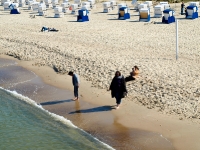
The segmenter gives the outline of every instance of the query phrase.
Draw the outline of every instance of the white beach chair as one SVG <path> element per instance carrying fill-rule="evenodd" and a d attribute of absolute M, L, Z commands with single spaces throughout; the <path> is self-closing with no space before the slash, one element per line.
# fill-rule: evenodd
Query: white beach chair
<path fill-rule="evenodd" d="M 38 2 L 33 2 L 32 5 L 32 9 L 34 12 L 38 12 L 38 10 L 40 3 Z"/>
<path fill-rule="evenodd" d="M 53 8 L 52 4 L 52 0 L 44 0 L 46 7 L 47 8 Z"/>
<path fill-rule="evenodd" d="M 3 7 L 4 7 L 4 11 L 10 11 L 9 5 L 10 7 L 11 2 L 10 1 L 8 2 L 4 2 Z"/>
<path fill-rule="evenodd" d="M 111 4 L 110 2 L 104 2 L 103 5 L 103 11 L 104 13 L 108 13 L 112 11 Z"/>
<path fill-rule="evenodd" d="M 26 3 L 25 4 L 25 0 L 19 0 L 19 7 L 24 7 Z"/>
<path fill-rule="evenodd" d="M 163 16 L 164 6 L 165 5 L 156 5 L 154 8 L 154 16 L 155 18 L 159 18 Z"/>
<path fill-rule="evenodd" d="M 55 7 L 54 10 L 55 15 L 53 16 L 56 18 L 60 18 L 64 17 L 64 13 L 62 11 L 62 7 Z"/>
<path fill-rule="evenodd" d="M 58 4 L 58 0 L 52 0 L 52 4 L 53 8 L 58 7 L 59 3 Z"/>
<path fill-rule="evenodd" d="M 72 10 L 71 13 L 71 14 L 78 15 L 78 7 L 79 9 L 78 4 L 73 4 L 70 6 Z"/>
<path fill-rule="evenodd" d="M 80 7 L 82 6 L 81 1 L 82 0 L 74 0 L 74 4 L 77 4 L 79 8 Z"/>

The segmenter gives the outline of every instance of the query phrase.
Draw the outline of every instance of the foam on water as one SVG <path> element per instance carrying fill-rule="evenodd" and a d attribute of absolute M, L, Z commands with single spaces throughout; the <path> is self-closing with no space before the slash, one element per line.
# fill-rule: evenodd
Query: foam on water
<path fill-rule="evenodd" d="M 101 144 L 105 146 L 105 148 L 112 150 L 113 150 L 115 149 L 105 143 L 101 142 L 101 141 L 94 137 L 90 134 L 81 129 L 76 126 L 69 120 L 68 120 L 62 116 L 57 115 L 48 111 L 49 110 L 45 110 L 41 105 L 39 105 L 34 101 L 29 98 L 24 96 L 20 94 L 15 91 L 11 91 L 3 88 L 1 87 L 0 86 L 0 90 L 4 91 L 8 93 L 14 97 L 27 103 L 28 104 L 41 110 L 52 118 L 56 121 L 60 122 L 65 125 L 70 127 L 73 128 L 77 129 L 84 133 L 84 135 L 94 139 L 95 140 Z"/>
<path fill-rule="evenodd" d="M 1 66 L 0 67 L 1 68 L 11 66 L 17 65 L 17 62 L 13 62 L 15 63 L 4 64 Z"/>
<path fill-rule="evenodd" d="M 20 82 L 9 84 L 12 85 L 7 88 L 10 88 L 16 86 L 16 85 L 25 83 L 30 81 L 36 78 L 37 77 L 38 77 L 35 73 L 31 71 L 35 76 L 36 77 L 31 78 L 31 79 Z"/>

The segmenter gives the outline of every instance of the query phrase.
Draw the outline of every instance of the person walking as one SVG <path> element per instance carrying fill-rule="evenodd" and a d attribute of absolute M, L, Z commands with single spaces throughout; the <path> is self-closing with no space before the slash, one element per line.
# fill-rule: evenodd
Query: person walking
<path fill-rule="evenodd" d="M 79 100 L 78 91 L 80 83 L 80 81 L 78 75 L 74 73 L 71 71 L 67 74 L 71 76 L 72 76 L 72 83 L 74 87 L 74 99 L 72 100 Z"/>
<path fill-rule="evenodd" d="M 111 90 L 111 95 L 113 99 L 115 96 L 116 100 L 116 104 L 117 102 L 116 109 L 118 109 L 121 103 L 122 98 L 124 98 L 127 93 L 126 85 L 124 77 L 121 75 L 120 71 L 116 71 L 115 76 L 112 80 L 111 84 L 110 85 L 110 89 L 109 87 L 108 91 Z"/>

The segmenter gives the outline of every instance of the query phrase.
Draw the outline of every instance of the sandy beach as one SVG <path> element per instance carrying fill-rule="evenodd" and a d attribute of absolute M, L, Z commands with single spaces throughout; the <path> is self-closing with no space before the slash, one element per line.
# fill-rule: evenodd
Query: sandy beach
<path fill-rule="evenodd" d="M 110 98 L 110 94 L 107 90 L 116 70 L 120 70 L 124 76 L 128 75 L 134 65 L 140 66 L 140 77 L 136 80 L 127 83 L 128 97 L 123 100 L 122 107 L 118 110 L 110 110 L 110 113 L 116 118 L 116 122 L 126 127 L 158 133 L 170 141 L 175 149 L 187 150 L 189 149 L 198 150 L 200 147 L 200 120 L 199 98 L 200 94 L 199 84 L 200 82 L 199 75 L 200 67 L 199 62 L 200 58 L 199 51 L 200 32 L 199 27 L 200 19 L 193 20 L 187 19 L 180 15 L 180 4 L 171 4 L 171 7 L 175 9 L 176 13 L 175 17 L 179 19 L 179 59 L 176 61 L 175 51 L 176 43 L 175 24 L 161 24 L 161 18 L 152 18 L 150 23 L 138 22 L 139 17 L 137 12 L 130 10 L 131 20 L 117 20 L 117 9 L 109 13 L 102 13 L 103 9 L 101 3 L 97 3 L 97 8 L 91 11 L 89 22 L 81 23 L 76 22 L 76 16 L 69 13 L 65 14 L 64 18 L 53 18 L 54 14 L 52 9 L 47 10 L 47 17 L 40 16 L 25 7 L 20 9 L 22 13 L 19 15 L 10 15 L 8 11 L 3 11 L 3 7 L 0 5 L 0 28 L 0 53 L 2 58 L 13 59 L 20 65 L 34 72 L 42 78 L 44 82 L 62 89 L 72 90 L 71 79 L 66 73 L 72 70 L 79 74 L 81 79 L 81 86 L 80 91 L 82 100 L 97 106 L 111 105 L 115 105 L 115 100 Z M 42 26 L 53 27 L 59 30 L 59 32 L 40 32 Z M 62 105 L 57 108 L 46 108 L 52 111 L 58 112 Z M 34 13 L 36 18 L 30 18 Z M 149 149 L 145 145 L 143 149 Z M 131 6 L 130 2 L 126 3 Z M 66 114 L 58 114 L 64 116 Z M 151 16 L 153 17 L 153 10 Z"/>

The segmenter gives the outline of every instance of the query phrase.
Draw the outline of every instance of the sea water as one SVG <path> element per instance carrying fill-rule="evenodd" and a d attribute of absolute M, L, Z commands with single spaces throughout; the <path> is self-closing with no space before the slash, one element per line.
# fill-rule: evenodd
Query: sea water
<path fill-rule="evenodd" d="M 79 150 L 79 149 L 83 150 L 108 149 L 112 149 L 111 147 L 101 142 L 87 133 L 73 125 L 70 121 L 60 116 L 51 113 L 45 110 L 39 105 L 37 105 L 34 101 L 15 92 L 13 92 L 0 88 L 0 136 L 1 134 L 0 143 L 0 150 L 25 150 L 29 149 L 46 150 Z"/>

